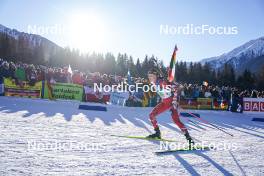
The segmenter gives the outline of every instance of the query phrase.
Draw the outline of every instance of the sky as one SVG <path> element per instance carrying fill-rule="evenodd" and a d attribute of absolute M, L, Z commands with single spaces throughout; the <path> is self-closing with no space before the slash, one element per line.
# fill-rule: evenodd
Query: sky
<path fill-rule="evenodd" d="M 135 59 L 140 58 L 142 61 L 147 54 L 149 56 L 154 55 L 168 65 L 175 43 L 178 47 L 177 56 L 178 60 L 191 61 L 198 61 L 205 58 L 217 56 L 229 51 L 250 40 L 264 36 L 264 1 L 258 0 L 246 0 L 242 1 L 236 0 L 205 0 L 201 1 L 191 0 L 187 1 L 183 0 L 157 0 L 153 1 L 149 0 L 99 0 L 95 1 L 89 0 L 37 0 L 0 0 L 0 24 L 20 31 L 40 34 L 44 37 L 63 47 L 79 48 L 81 52 L 85 53 L 94 51 L 103 53 L 110 52 L 116 55 L 119 53 L 126 53 Z M 227 30 L 223 33 L 209 33 L 208 30 L 203 33 L 190 33 L 190 25 L 196 28 L 203 26 L 211 27 L 213 31 L 218 28 Z M 185 26 L 186 31 L 189 24 L 189 28 L 187 32 L 182 30 Z"/>

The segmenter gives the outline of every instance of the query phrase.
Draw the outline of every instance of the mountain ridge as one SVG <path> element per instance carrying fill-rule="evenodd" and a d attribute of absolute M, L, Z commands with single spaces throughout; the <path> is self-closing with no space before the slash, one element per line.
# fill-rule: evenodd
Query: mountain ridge
<path fill-rule="evenodd" d="M 51 41 L 46 38 L 36 34 L 31 34 L 23 32 L 17 31 L 19 30 L 9 28 L 1 24 L 0 25 L 0 49 L 1 53 L 0 57 L 15 58 L 21 58 L 26 61 L 32 58 L 37 58 L 39 59 L 35 59 L 36 63 L 40 62 L 41 63 L 49 62 L 52 56 L 55 55 L 58 50 L 63 49 L 55 43 Z M 12 50 L 9 49 L 12 48 Z"/>
<path fill-rule="evenodd" d="M 264 66 L 264 62 L 258 62 L 259 61 L 255 59 L 264 57 L 264 38 L 263 36 L 256 39 L 252 40 L 251 40 L 235 48 L 229 52 L 222 54 L 223 55 L 203 59 L 200 61 L 202 64 L 209 63 L 213 69 L 222 69 L 225 63 L 232 65 L 234 69 L 237 73 L 241 73 L 246 69 L 247 69 L 253 72 L 257 72 Z M 258 64 L 254 67 L 252 67 L 252 64 L 256 64 L 254 63 L 257 62 L 260 64 Z"/>

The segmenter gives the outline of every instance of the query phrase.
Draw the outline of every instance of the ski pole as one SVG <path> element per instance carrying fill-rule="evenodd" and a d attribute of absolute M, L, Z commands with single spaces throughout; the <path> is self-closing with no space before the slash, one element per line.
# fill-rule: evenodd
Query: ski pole
<path fill-rule="evenodd" d="M 162 72 L 161 66 L 158 62 L 157 59 L 153 58 L 152 60 L 155 62 L 159 70 L 160 74 L 160 76 L 164 77 L 162 76 L 164 76 L 163 70 Z"/>
<path fill-rule="evenodd" d="M 197 124 L 198 123 L 194 121 L 189 119 L 189 118 L 182 116 L 180 116 L 184 118 L 195 125 L 196 126 L 200 126 Z"/>
<path fill-rule="evenodd" d="M 192 116 L 196 118 L 205 123 L 210 125 L 223 132 L 233 137 L 234 135 L 230 133 L 215 125 L 205 120 L 200 117 L 197 116 L 192 113 L 186 112 L 187 113 Z"/>

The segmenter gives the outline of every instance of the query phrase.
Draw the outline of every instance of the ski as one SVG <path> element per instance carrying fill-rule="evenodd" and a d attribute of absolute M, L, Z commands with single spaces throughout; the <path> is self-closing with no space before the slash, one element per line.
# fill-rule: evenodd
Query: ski
<path fill-rule="evenodd" d="M 181 152 L 196 151 L 207 151 L 214 148 L 206 146 L 203 147 L 201 146 L 194 146 L 196 147 L 188 148 L 190 147 L 181 148 L 170 150 L 171 149 L 167 150 L 159 151 L 155 152 L 157 155 L 162 154 L 167 154 L 177 152 Z"/>
<path fill-rule="evenodd" d="M 160 139 L 158 138 L 152 138 L 141 136 L 132 136 L 118 135 L 111 135 L 109 136 L 120 137 L 124 138 L 137 139 L 145 140 L 154 141 L 158 141 L 173 142 L 178 142 L 175 140 L 173 140 L 161 138 Z"/>

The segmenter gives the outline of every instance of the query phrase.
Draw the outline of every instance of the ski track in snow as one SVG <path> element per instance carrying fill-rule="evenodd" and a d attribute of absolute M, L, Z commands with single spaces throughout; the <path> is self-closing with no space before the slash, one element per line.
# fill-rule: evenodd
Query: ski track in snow
<path fill-rule="evenodd" d="M 179 175 L 264 175 L 263 151 L 264 137 L 263 122 L 251 122 L 252 115 L 242 114 L 220 111 L 191 111 L 199 114 L 205 119 L 233 134 L 233 137 L 212 128 L 208 125 L 192 118 L 196 123 L 190 123 L 185 118 L 181 118 L 188 128 L 191 135 L 199 140 L 215 143 L 220 142 L 231 143 L 237 145 L 237 149 L 225 150 L 218 150 L 174 153 L 166 155 L 156 155 L 154 151 L 159 151 L 160 142 L 112 137 L 111 134 L 122 135 L 147 136 L 153 129 L 147 117 L 152 108 L 132 108 L 107 105 L 108 112 L 102 112 L 78 110 L 79 101 L 50 101 L 46 100 L 6 97 L 0 97 L 0 175 L 85 175 Z M 35 141 L 39 143 L 48 142 L 52 144 L 56 142 L 61 143 L 73 142 L 100 145 L 99 149 L 89 150 L 76 149 L 72 150 L 55 150 L 45 147 L 40 150 L 29 150 L 27 141 Z M 173 139 L 185 144 L 185 138 L 171 120 L 170 112 L 162 113 L 158 118 L 164 138 Z"/>

